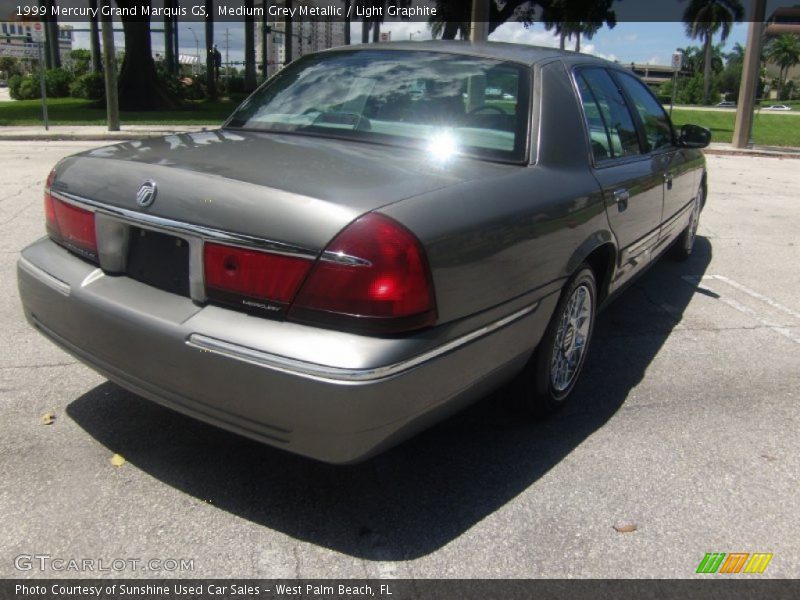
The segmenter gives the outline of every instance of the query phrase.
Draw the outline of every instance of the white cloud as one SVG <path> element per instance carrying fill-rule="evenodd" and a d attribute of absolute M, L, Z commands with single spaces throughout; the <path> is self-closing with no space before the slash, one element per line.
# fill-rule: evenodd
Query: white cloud
<path fill-rule="evenodd" d="M 559 36 L 549 31 L 536 27 L 525 28 L 523 24 L 507 22 L 499 26 L 495 30 L 489 37 L 489 41 L 496 41 L 550 47 L 559 47 Z"/>
<path fill-rule="evenodd" d="M 599 51 L 593 43 L 582 44 L 581 51 L 583 53 L 588 54 L 611 61 L 617 61 L 618 59 L 616 55 L 612 53 L 607 54 Z"/>
<path fill-rule="evenodd" d="M 503 23 L 490 36 L 490 41 L 499 41 L 555 48 L 559 48 L 560 40 L 558 35 L 553 32 L 538 28 L 526 28 L 520 23 Z M 613 61 L 617 60 L 616 54 L 607 54 L 599 51 L 595 45 L 582 39 L 581 53 L 589 54 Z M 566 46 L 568 50 L 574 49 L 574 40 L 567 39 Z"/>

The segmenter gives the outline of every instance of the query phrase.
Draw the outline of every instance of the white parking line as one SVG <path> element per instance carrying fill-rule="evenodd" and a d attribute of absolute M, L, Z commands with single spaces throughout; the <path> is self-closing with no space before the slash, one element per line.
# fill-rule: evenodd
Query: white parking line
<path fill-rule="evenodd" d="M 733 281 L 719 275 L 707 275 L 702 277 L 703 283 L 703 288 L 715 295 L 718 300 L 740 312 L 749 316 L 767 328 L 800 345 L 800 336 L 794 333 L 791 329 L 777 324 L 760 315 L 752 309 L 731 298 L 727 297 L 705 284 L 705 280 L 718 280 L 727 283 Z M 771 299 L 745 287 L 740 284 L 735 285 L 731 284 L 735 289 L 739 289 L 755 298 L 764 302 L 773 307 L 788 313 L 800 319 L 797 313 Z M 696 287 L 700 287 L 700 281 L 697 277 L 689 276 L 682 276 L 683 280 Z"/>
<path fill-rule="evenodd" d="M 759 300 L 799 320 L 800 320 L 800 313 L 799 313 L 760 293 L 750 289 L 743 285 L 727 277 L 720 275 L 712 275 L 706 277 L 716 279 L 722 281 L 735 288 L 749 295 L 754 298 Z"/>

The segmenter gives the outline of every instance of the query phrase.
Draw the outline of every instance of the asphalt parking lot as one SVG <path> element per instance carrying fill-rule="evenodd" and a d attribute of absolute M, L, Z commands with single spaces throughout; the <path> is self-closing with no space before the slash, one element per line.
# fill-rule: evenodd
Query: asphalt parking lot
<path fill-rule="evenodd" d="M 349 467 L 328 466 L 283 453 L 186 418 L 126 392 L 75 361 L 31 329 L 24 320 L 16 291 L 15 265 L 20 249 L 43 234 L 41 193 L 46 174 L 59 157 L 99 144 L 78 142 L 0 142 L 0 272 L 3 288 L 0 306 L 0 577 L 90 576 L 283 577 L 691 577 L 706 552 L 769 552 L 775 555 L 762 577 L 800 577 L 800 235 L 800 160 L 710 155 L 710 195 L 693 258 L 682 264 L 662 260 L 600 316 L 576 403 L 553 419 L 537 423 L 524 422 L 503 407 L 501 391 L 462 414 L 368 463 Z M 125 570 L 87 573 L 15 568 L 15 557 L 35 554 L 67 559 L 192 559 L 192 571 Z M 620 534 L 613 525 L 632 520 L 637 531 Z M 127 460 L 120 468 L 109 463 L 115 452 Z M 45 426 L 40 417 L 52 410 L 56 422 Z"/>

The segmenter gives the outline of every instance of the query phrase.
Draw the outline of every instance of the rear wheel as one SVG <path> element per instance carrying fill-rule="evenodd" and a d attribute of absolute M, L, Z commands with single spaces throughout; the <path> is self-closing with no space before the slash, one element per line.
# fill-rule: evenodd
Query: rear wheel
<path fill-rule="evenodd" d="M 693 205 L 689 224 L 676 241 L 672 249 L 672 256 L 675 260 L 682 261 L 688 260 L 692 253 L 698 227 L 700 213 L 702 209 L 704 196 L 704 190 L 701 185 Z"/>
<path fill-rule="evenodd" d="M 513 390 L 515 404 L 527 413 L 537 416 L 543 416 L 553 413 L 564 405 L 576 384 L 584 363 L 593 331 L 596 309 L 597 290 L 595 277 L 591 268 L 583 264 L 565 286 L 555 311 L 541 341 L 523 370 L 514 383 Z"/>

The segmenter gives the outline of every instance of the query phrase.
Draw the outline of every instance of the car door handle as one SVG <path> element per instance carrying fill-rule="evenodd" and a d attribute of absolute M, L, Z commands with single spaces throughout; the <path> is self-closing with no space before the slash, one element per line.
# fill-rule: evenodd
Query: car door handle
<path fill-rule="evenodd" d="M 613 194 L 614 202 L 617 204 L 619 212 L 622 212 L 627 209 L 628 202 L 630 195 L 627 189 L 622 188 L 614 191 Z"/>
<path fill-rule="evenodd" d="M 671 173 L 665 173 L 664 177 L 666 185 L 668 190 L 672 190 L 673 178 L 673 174 Z"/>

